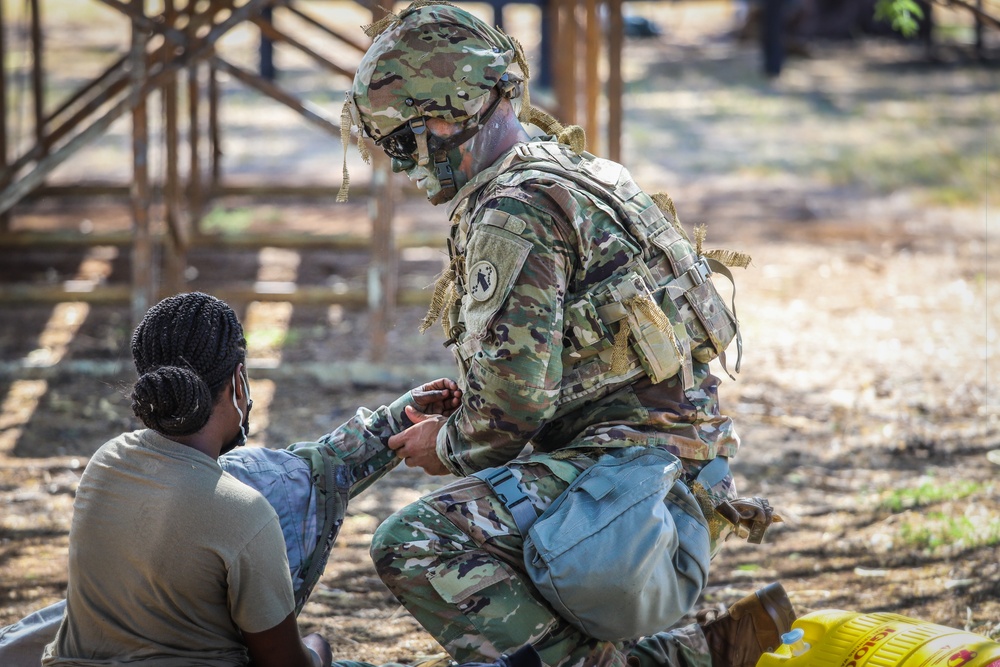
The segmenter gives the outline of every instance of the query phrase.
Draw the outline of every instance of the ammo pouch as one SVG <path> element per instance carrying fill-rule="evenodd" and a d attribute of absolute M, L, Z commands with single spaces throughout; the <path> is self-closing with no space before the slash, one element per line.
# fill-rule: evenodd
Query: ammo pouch
<path fill-rule="evenodd" d="M 623 641 L 666 630 L 694 606 L 707 582 L 710 558 L 709 529 L 695 496 L 679 478 L 683 470 L 680 460 L 665 450 L 653 447 L 631 447 L 611 451 L 576 477 L 567 489 L 539 517 L 508 468 L 492 468 L 473 475 L 487 482 L 512 513 L 524 540 L 524 562 L 527 574 L 543 596 L 561 616 L 583 633 L 602 640 Z"/>

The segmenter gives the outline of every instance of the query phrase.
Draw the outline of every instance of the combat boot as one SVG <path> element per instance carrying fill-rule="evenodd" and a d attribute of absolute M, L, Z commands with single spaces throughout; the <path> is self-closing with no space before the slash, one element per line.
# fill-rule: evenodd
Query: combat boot
<path fill-rule="evenodd" d="M 789 631 L 796 616 L 789 599 L 780 583 L 775 582 L 736 602 L 726 611 L 721 613 L 709 611 L 707 615 L 698 615 L 710 650 L 713 667 L 754 667 L 763 653 L 773 651 L 781 642 L 781 635 Z"/>

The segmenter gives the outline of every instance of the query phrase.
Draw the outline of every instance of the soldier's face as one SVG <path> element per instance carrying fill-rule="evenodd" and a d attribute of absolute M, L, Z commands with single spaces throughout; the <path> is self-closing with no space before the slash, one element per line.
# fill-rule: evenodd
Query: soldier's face
<path fill-rule="evenodd" d="M 416 161 L 416 155 L 412 159 L 406 160 L 401 160 L 394 158 L 391 161 L 392 170 L 397 173 L 403 172 L 413 182 L 420 188 L 424 190 L 429 201 L 436 204 L 435 199 L 441 192 L 441 184 L 432 168 L 433 167 L 418 165 Z"/>
<path fill-rule="evenodd" d="M 415 152 L 409 159 L 391 158 L 391 169 L 397 173 L 405 173 L 409 179 L 425 192 L 427 198 L 431 203 L 436 205 L 446 201 L 442 196 L 442 187 L 432 164 L 422 165 L 417 164 L 417 156 Z M 430 118 L 425 121 L 430 132 L 440 138 L 446 138 L 460 131 L 462 127 L 436 118 Z"/>

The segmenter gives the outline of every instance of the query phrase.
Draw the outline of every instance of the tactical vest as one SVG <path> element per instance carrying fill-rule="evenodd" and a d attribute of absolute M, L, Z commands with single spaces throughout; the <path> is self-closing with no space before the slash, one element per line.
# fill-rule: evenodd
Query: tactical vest
<path fill-rule="evenodd" d="M 719 262 L 699 255 L 671 212 L 662 210 L 634 181 L 622 165 L 585 153 L 578 155 L 564 145 L 551 141 L 519 143 L 506 158 L 482 175 L 484 183 L 453 204 L 453 233 L 449 247 L 455 269 L 455 297 L 446 323 L 451 345 L 464 374 L 470 360 L 481 348 L 481 338 L 468 334 L 462 301 L 468 298 L 469 277 L 465 270 L 464 252 L 480 224 L 504 225 L 505 216 L 486 216 L 472 224 L 477 212 L 496 195 L 498 178 L 507 192 L 525 182 L 554 182 L 585 193 L 602 209 L 611 211 L 622 234 L 613 240 L 632 260 L 604 281 L 581 287 L 577 294 L 567 294 L 564 316 L 563 384 L 557 403 L 557 415 L 565 414 L 586 401 L 602 397 L 646 374 L 655 384 L 679 374 L 686 389 L 693 385 L 692 360 L 707 362 L 721 356 L 725 367 L 724 351 L 735 337 L 741 349 L 737 318 L 717 292 L 710 278 L 714 270 L 732 278 L 728 269 Z M 585 218 L 571 221 L 579 235 L 587 238 L 589 221 Z"/>

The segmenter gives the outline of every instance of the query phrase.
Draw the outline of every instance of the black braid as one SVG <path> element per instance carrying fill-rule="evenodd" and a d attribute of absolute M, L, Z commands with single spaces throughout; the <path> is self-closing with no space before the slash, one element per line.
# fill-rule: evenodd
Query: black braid
<path fill-rule="evenodd" d="M 224 302 L 210 295 L 195 292 L 168 297 L 151 308 L 133 334 L 131 345 L 132 354 L 139 377 L 132 390 L 132 408 L 134 413 L 148 427 L 166 435 L 188 435 L 196 432 L 206 424 L 221 391 L 229 382 L 236 365 L 245 361 L 246 343 L 242 327 L 232 309 Z"/>

